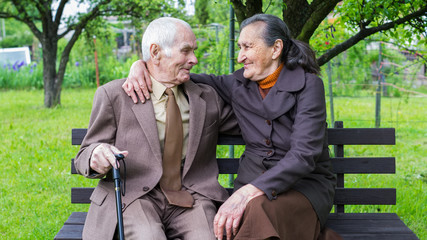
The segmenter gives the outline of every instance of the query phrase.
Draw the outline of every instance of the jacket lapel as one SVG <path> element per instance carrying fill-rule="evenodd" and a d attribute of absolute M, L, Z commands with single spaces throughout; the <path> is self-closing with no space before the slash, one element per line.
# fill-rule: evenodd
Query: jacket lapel
<path fill-rule="evenodd" d="M 263 101 L 263 107 L 268 118 L 271 119 L 275 119 L 280 116 L 290 111 L 294 106 L 296 102 L 295 95 L 294 93 L 304 88 L 305 84 L 305 74 L 304 70 L 300 66 L 293 70 L 290 70 L 284 67 L 279 77 L 277 82 L 271 89 Z"/>
<path fill-rule="evenodd" d="M 189 81 L 189 82 L 184 83 L 184 90 L 188 97 L 190 110 L 189 127 L 189 134 L 187 148 L 186 159 L 183 171 L 183 175 L 184 177 L 191 165 L 194 160 L 199 144 L 201 137 L 206 115 L 206 104 L 205 100 L 200 97 L 202 92 L 200 88 L 193 82 Z"/>
<path fill-rule="evenodd" d="M 132 110 L 144 133 L 148 140 L 148 143 L 153 152 L 155 157 L 158 161 L 162 162 L 162 155 L 160 147 L 160 144 L 158 136 L 157 127 L 154 110 L 153 105 L 151 101 L 147 101 L 146 103 L 142 104 L 135 104 L 132 106 Z"/>

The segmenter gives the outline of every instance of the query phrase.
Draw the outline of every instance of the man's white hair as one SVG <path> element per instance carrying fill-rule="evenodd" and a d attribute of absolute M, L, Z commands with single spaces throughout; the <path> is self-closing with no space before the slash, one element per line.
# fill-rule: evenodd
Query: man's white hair
<path fill-rule="evenodd" d="M 148 26 L 143 34 L 141 46 L 143 59 L 144 61 L 148 61 L 151 58 L 150 53 L 150 48 L 151 44 L 158 44 L 163 51 L 165 51 L 166 56 L 169 57 L 171 56 L 171 49 L 174 43 L 176 33 L 177 33 L 178 24 L 180 24 L 185 27 L 186 27 L 190 30 L 192 30 L 190 25 L 186 22 L 182 20 L 176 18 L 168 17 L 163 17 L 152 21 Z"/>

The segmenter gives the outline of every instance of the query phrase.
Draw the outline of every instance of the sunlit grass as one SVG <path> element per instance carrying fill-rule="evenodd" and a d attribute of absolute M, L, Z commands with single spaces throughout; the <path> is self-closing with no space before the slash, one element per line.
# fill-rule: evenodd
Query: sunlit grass
<path fill-rule="evenodd" d="M 71 145 L 71 128 L 85 128 L 88 124 L 95 89 L 64 89 L 62 95 L 62 106 L 52 109 L 44 109 L 43 104 L 43 94 L 42 90 L 26 91 L 0 91 L 0 158 L 3 162 L 0 195 L 0 239 L 52 239 L 72 212 L 77 211 L 87 211 L 88 205 L 70 204 L 70 187 L 94 186 L 97 182 L 78 176 L 71 176 L 70 171 L 70 160 L 78 152 L 78 147 Z M 391 127 L 396 128 L 397 141 L 395 146 L 347 147 L 346 154 L 353 156 L 396 156 L 397 172 L 392 175 L 349 175 L 346 179 L 346 187 L 397 187 L 397 206 L 384 206 L 348 207 L 347 211 L 376 212 L 396 212 L 417 235 L 421 239 L 427 239 L 427 193 L 427 121 L 425 114 L 426 98 L 383 98 L 381 127 Z M 335 119 L 344 121 L 344 127 L 375 127 L 375 100 L 372 96 L 364 98 L 334 98 Z M 222 146 L 219 151 L 218 155 L 228 156 L 228 146 Z M 228 186 L 228 176 L 221 176 L 222 185 Z M 236 147 L 235 156 L 241 155 L 241 147 Z"/>

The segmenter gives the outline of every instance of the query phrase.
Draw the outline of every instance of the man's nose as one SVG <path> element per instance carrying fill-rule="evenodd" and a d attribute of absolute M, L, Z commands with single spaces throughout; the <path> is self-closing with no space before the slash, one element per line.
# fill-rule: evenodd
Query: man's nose
<path fill-rule="evenodd" d="M 189 59 L 189 63 L 193 65 L 196 65 L 198 62 L 197 58 L 194 53 L 192 53 Z"/>
<path fill-rule="evenodd" d="M 238 63 L 242 63 L 246 58 L 243 52 L 240 50 L 238 54 L 238 58 L 237 59 Z"/>

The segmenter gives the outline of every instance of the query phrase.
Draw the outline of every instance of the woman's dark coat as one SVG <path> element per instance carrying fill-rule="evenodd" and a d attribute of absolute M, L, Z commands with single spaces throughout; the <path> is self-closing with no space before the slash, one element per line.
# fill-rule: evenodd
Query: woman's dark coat
<path fill-rule="evenodd" d="M 333 204 L 334 193 L 336 178 L 331 169 L 327 140 L 326 112 L 324 86 L 322 80 L 314 74 L 306 73 L 301 67 L 291 70 L 284 67 L 276 83 L 263 100 L 260 94 L 257 83 L 243 77 L 243 68 L 230 75 L 217 76 L 213 75 L 191 75 L 192 81 L 209 84 L 214 87 L 221 97 L 232 106 L 237 117 L 246 146 L 245 152 L 241 158 L 238 176 L 235 182 L 235 190 L 244 185 L 250 183 L 263 191 L 270 200 L 274 200 L 278 194 L 294 189 L 302 193 L 308 198 L 317 214 L 323 227 Z"/>

